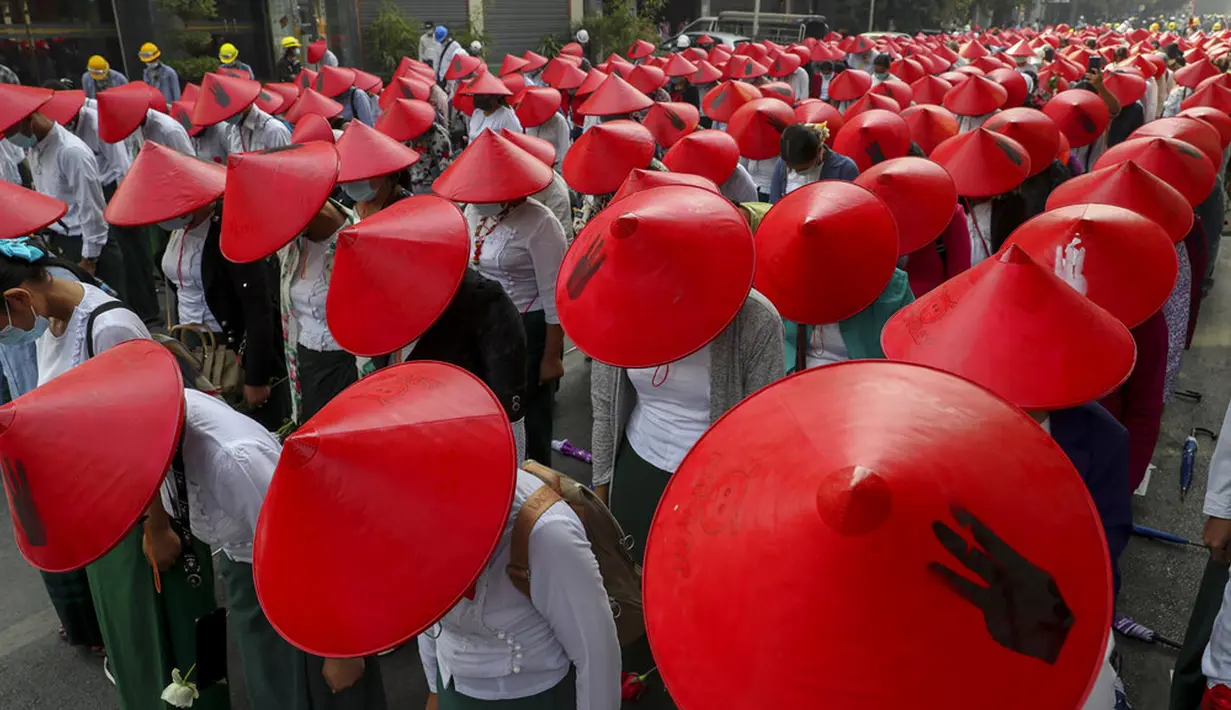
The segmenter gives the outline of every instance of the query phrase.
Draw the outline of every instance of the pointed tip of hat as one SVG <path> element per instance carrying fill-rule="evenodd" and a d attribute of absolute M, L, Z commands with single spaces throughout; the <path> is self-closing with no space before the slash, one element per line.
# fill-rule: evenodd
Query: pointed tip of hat
<path fill-rule="evenodd" d="M 1029 263 L 1033 261 L 1025 250 L 1021 249 L 1017 244 L 1010 244 L 999 256 L 1000 263 L 1009 264 L 1020 264 Z"/>
<path fill-rule="evenodd" d="M 283 446 L 283 454 L 280 461 L 290 468 L 302 468 L 312 459 L 319 447 L 319 436 L 315 431 L 301 432 L 287 439 Z"/>
<path fill-rule="evenodd" d="M 610 230 L 613 237 L 617 239 L 623 239 L 632 236 L 636 231 L 640 223 L 640 219 L 635 213 L 626 213 L 613 220 L 610 226 Z"/>
<path fill-rule="evenodd" d="M 0 436 L 10 428 L 15 417 L 16 410 L 14 402 L 10 402 L 0 407 Z"/>

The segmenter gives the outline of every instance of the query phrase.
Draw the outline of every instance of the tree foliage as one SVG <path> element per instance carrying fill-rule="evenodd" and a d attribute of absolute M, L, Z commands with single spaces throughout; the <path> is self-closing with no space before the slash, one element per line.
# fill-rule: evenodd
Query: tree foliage
<path fill-rule="evenodd" d="M 215 0 L 156 0 L 156 4 L 159 8 L 184 20 L 212 19 L 217 17 L 217 9 Z"/>
<path fill-rule="evenodd" d="M 376 18 L 365 27 L 365 57 L 368 67 L 380 73 L 389 73 L 398 64 L 403 56 L 417 57 L 422 23 L 403 14 L 401 9 L 388 0 L 383 0 Z"/>
<path fill-rule="evenodd" d="M 639 3 L 635 0 L 612 0 L 605 3 L 602 13 L 589 14 L 579 23 L 575 23 L 571 29 L 573 36 L 579 29 L 584 29 L 590 34 L 590 56 L 601 61 L 613 52 L 623 54 L 634 41 L 640 38 L 658 45 L 662 39 L 656 24 L 668 0 L 643 0 Z"/>

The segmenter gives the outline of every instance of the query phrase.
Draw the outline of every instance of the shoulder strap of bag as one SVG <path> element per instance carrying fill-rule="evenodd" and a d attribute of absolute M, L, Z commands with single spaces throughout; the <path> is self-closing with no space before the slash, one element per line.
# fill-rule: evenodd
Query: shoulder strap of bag
<path fill-rule="evenodd" d="M 176 489 L 176 508 L 174 516 L 180 527 L 181 549 L 180 560 L 190 586 L 194 588 L 200 587 L 202 581 L 200 560 L 193 544 L 188 493 L 183 452 L 183 438 L 176 450 L 172 464 L 172 473 Z"/>
<path fill-rule="evenodd" d="M 545 512 L 563 497 L 558 493 L 559 479 L 553 472 L 532 461 L 528 461 L 522 468 L 543 480 L 540 470 L 545 470 L 553 474 L 554 482 L 544 480 L 545 485 L 536 490 L 524 503 L 518 513 L 513 526 L 510 550 L 510 562 L 505 569 L 514 586 L 527 597 L 531 596 L 530 584 L 531 574 L 529 559 L 529 539 L 534 526 Z"/>
<path fill-rule="evenodd" d="M 92 358 L 95 354 L 93 340 L 93 328 L 96 320 L 100 315 L 113 310 L 125 308 L 124 303 L 117 301 L 108 301 L 94 309 L 88 317 L 86 327 L 87 331 L 86 336 L 86 352 L 87 358 Z"/>

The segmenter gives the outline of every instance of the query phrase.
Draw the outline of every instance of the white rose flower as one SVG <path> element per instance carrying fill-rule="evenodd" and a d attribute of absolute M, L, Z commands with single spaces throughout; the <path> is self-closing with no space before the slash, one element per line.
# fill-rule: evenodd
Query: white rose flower
<path fill-rule="evenodd" d="M 195 683 L 187 680 L 193 670 L 191 667 L 187 674 L 181 675 L 180 669 L 172 669 L 172 682 L 162 692 L 161 699 L 172 706 L 182 708 L 190 708 L 199 696 L 199 692 Z"/>

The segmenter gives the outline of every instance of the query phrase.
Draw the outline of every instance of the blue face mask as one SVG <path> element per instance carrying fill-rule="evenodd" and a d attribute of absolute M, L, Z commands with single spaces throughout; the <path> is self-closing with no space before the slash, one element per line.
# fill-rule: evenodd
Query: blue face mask
<path fill-rule="evenodd" d="M 350 198 L 356 202 L 369 202 L 375 199 L 377 195 L 376 189 L 372 187 L 370 180 L 361 180 L 352 182 L 342 183 L 342 189 Z"/>
<path fill-rule="evenodd" d="M 240 125 L 244 118 L 243 111 L 225 119 L 225 122 L 231 125 L 236 126 Z"/>
<path fill-rule="evenodd" d="M 34 135 L 29 135 L 20 132 L 8 137 L 8 140 L 18 147 L 25 149 L 29 149 L 34 148 L 37 144 L 37 139 Z"/>
<path fill-rule="evenodd" d="M 159 227 L 168 232 L 172 232 L 176 230 L 186 228 L 192 220 L 192 215 L 191 214 L 163 221 L 157 223 Z"/>
<path fill-rule="evenodd" d="M 34 324 L 32 329 L 28 331 L 17 328 L 12 324 L 12 320 L 7 301 L 5 298 L 4 305 L 8 324 L 0 330 L 0 345 L 16 345 L 31 342 L 39 338 L 49 328 L 49 321 L 35 312 L 31 305 L 31 310 L 34 317 Z"/>

